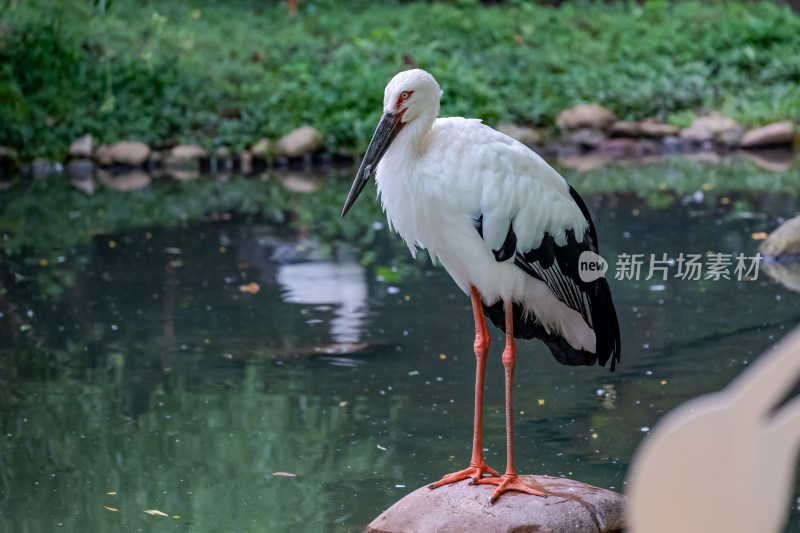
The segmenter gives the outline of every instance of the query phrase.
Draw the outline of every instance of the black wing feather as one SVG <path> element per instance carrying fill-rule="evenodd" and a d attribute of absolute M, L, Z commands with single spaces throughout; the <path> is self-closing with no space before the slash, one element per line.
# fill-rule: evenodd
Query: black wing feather
<path fill-rule="evenodd" d="M 547 333 L 535 316 L 525 313 L 519 304 L 513 303 L 514 337 L 526 339 L 537 338 L 545 342 L 558 362 L 567 365 L 592 365 L 598 360 L 603 367 L 611 359 L 610 368 L 613 372 L 620 359 L 620 338 L 618 321 L 607 280 L 603 277 L 590 282 L 584 282 L 579 275 L 579 257 L 585 250 L 598 253 L 597 234 L 587 207 L 575 190 L 570 186 L 570 193 L 589 225 L 581 242 L 577 241 L 573 230 L 566 230 L 567 243 L 563 246 L 557 245 L 553 236 L 546 232 L 541 243 L 537 248 L 521 252 L 516 250 L 517 239 L 511 226 L 502 247 L 493 251 L 496 261 L 504 261 L 514 257 L 515 265 L 530 275 L 545 283 L 560 301 L 580 313 L 588 325 L 594 329 L 596 340 L 596 353 L 574 349 L 556 332 Z M 484 304 L 484 313 L 500 329 L 505 330 L 505 319 L 502 301 L 489 306 Z M 476 219 L 476 228 L 482 238 L 482 215 Z"/>

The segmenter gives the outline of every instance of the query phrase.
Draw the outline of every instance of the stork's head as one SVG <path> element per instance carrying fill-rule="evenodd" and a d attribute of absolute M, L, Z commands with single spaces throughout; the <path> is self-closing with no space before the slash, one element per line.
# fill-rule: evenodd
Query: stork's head
<path fill-rule="evenodd" d="M 432 75 L 422 69 L 415 69 L 397 73 L 384 90 L 384 114 L 396 114 L 403 125 L 417 118 L 423 116 L 435 118 L 438 114 L 440 100 L 442 92 L 438 84 Z"/>
<path fill-rule="evenodd" d="M 398 73 L 385 88 L 383 115 L 373 136 L 345 203 L 341 217 L 345 215 L 361 192 L 383 156 L 399 132 L 405 127 L 416 120 L 423 122 L 428 121 L 432 122 L 438 114 L 442 92 L 438 84 L 431 74 L 421 69 L 415 69 Z"/>

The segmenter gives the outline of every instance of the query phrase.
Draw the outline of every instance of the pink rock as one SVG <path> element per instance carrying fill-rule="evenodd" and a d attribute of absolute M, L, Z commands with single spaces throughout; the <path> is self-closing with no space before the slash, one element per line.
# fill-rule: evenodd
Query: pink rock
<path fill-rule="evenodd" d="M 560 126 L 572 130 L 582 128 L 589 128 L 602 130 L 607 128 L 616 121 L 616 115 L 609 110 L 601 106 L 594 104 L 582 104 L 562 111 L 558 116 L 556 122 Z"/>
<path fill-rule="evenodd" d="M 690 127 L 685 129 L 680 132 L 680 137 L 685 140 L 697 143 L 702 143 L 712 141 L 719 142 L 726 145 L 732 146 L 738 144 L 739 140 L 741 136 L 742 128 L 735 120 L 724 116 L 715 111 L 711 111 L 704 115 L 696 117 L 693 121 Z"/>
<path fill-rule="evenodd" d="M 95 159 L 101 164 L 110 164 L 115 163 L 126 164 L 136 166 L 143 164 L 149 156 L 151 151 L 149 147 L 143 143 L 132 141 L 120 141 L 111 146 L 101 145 L 95 152 Z"/>
<path fill-rule="evenodd" d="M 671 125 L 658 122 L 653 119 L 647 119 L 639 123 L 638 129 L 642 136 L 653 138 L 661 138 L 669 136 L 677 136 L 680 130 L 676 127 Z"/>
<path fill-rule="evenodd" d="M 277 144 L 276 154 L 291 157 L 298 157 L 312 152 L 318 148 L 322 138 L 322 134 L 314 128 L 308 126 L 304 126 L 294 130 L 280 139 Z"/>
<path fill-rule="evenodd" d="M 396 503 L 367 526 L 365 533 L 400 533 L 503 532 L 572 533 L 586 531 L 605 533 L 622 531 L 625 526 L 624 517 L 625 496 L 611 491 L 568 479 L 545 476 L 519 476 L 525 484 L 548 494 L 546 498 L 513 492 L 504 493 L 493 505 L 488 501 L 495 487 L 491 485 L 470 485 L 467 480 L 432 490 L 426 486 L 416 490 Z"/>
<path fill-rule="evenodd" d="M 81 158 L 88 158 L 92 156 L 93 148 L 93 136 L 90 134 L 85 134 L 72 142 L 69 148 L 69 154 L 74 157 Z"/>
<path fill-rule="evenodd" d="M 783 121 L 752 130 L 745 133 L 741 141 L 741 147 L 746 148 L 760 146 L 793 144 L 795 140 L 794 124 L 790 121 Z"/>

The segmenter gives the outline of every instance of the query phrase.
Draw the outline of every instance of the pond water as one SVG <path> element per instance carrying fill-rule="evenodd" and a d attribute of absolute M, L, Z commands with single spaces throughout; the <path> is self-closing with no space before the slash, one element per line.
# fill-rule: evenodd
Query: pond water
<path fill-rule="evenodd" d="M 58 184 L 63 228 L 29 227 L 33 235 L 56 235 L 45 248 L 27 242 L 5 250 L 0 276 L 0 531 L 358 531 L 401 496 L 467 464 L 471 450 L 474 364 L 470 300 L 425 255 L 413 261 L 397 236 L 389 233 L 375 203 L 363 198 L 352 231 L 336 234 L 338 209 L 350 183 L 331 179 L 281 201 L 296 206 L 317 201 L 328 208 L 281 217 L 251 209 L 247 196 L 199 215 L 187 208 L 187 216 L 97 226 L 95 205 L 80 191 Z M 621 324 L 623 351 L 621 364 L 613 375 L 601 367 L 571 368 L 557 364 L 541 342 L 520 342 L 515 383 L 517 472 L 565 476 L 624 493 L 629 459 L 649 430 L 668 410 L 697 395 L 718 390 L 800 321 L 798 296 L 760 271 L 754 280 L 712 280 L 676 279 L 677 266 L 646 281 L 650 256 L 717 253 L 754 255 L 759 241 L 752 238 L 800 210 L 791 176 L 776 174 L 779 186 L 725 184 L 726 168 L 679 167 L 666 163 L 631 170 L 651 184 L 637 189 L 613 181 L 613 171 L 569 177 L 593 212 L 603 256 L 610 261 L 612 279 L 619 254 L 645 253 L 641 279 L 610 280 Z M 502 339 L 495 330 L 486 379 L 484 443 L 487 462 L 502 471 L 505 457 Z M 213 188 L 273 187 L 282 180 L 233 178 Z M 176 185 L 155 182 L 150 193 L 107 192 L 125 203 L 148 202 L 147 195 Z M 67 237 L 70 221 L 88 218 L 83 239 Z M 41 184 L 21 184 L 14 201 L 30 197 Z M 800 532 L 800 512 L 793 510 L 789 531 Z M 603 192 L 602 180 L 616 191 Z M 19 232 L 3 239 L 25 239 Z"/>

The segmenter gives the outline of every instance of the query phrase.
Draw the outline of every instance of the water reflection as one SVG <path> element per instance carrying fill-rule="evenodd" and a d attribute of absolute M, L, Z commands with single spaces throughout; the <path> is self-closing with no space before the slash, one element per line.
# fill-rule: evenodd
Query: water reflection
<path fill-rule="evenodd" d="M 796 292 L 800 292 L 800 261 L 795 260 L 783 261 L 771 259 L 765 261 L 763 269 L 767 275 L 776 280 L 788 289 Z"/>
<path fill-rule="evenodd" d="M 309 262 L 311 263 L 288 264 L 280 265 L 276 279 L 284 291 L 282 297 L 285 302 L 292 303 L 316 305 L 315 310 L 328 311 L 330 305 L 334 306 L 334 316 L 329 323 L 331 336 L 336 343 L 355 343 L 359 342 L 367 308 L 367 289 L 365 268 L 353 262 L 340 264 L 326 262 Z"/>
<path fill-rule="evenodd" d="M 292 224 L 274 224 L 267 215 L 216 214 L 205 218 L 107 231 L 59 250 L 57 256 L 7 252 L 0 269 L 0 512 L 10 531 L 50 531 L 62 527 L 77 531 L 188 529 L 199 531 L 356 531 L 409 490 L 463 466 L 470 454 L 474 360 L 469 302 L 444 272 L 422 257 L 415 262 L 395 236 L 371 223 L 382 219 L 377 205 L 347 240 L 325 238 L 327 224 L 336 225 L 340 196 L 321 187 L 314 193 L 280 199 L 288 211 L 312 204 L 319 219 L 297 216 Z M 628 461 L 639 442 L 665 412 L 689 398 L 720 388 L 800 319 L 797 295 L 762 275 L 756 281 L 611 280 L 625 347 L 622 364 L 615 374 L 596 368 L 576 369 L 557 365 L 540 343 L 520 343 L 516 382 L 518 471 L 567 476 L 622 491 Z M 615 176 L 572 176 L 595 216 L 604 257 L 624 253 L 756 252 L 752 233 L 771 230 L 776 219 L 797 212 L 797 195 L 780 188 L 770 191 L 718 187 L 725 177 L 721 170 L 687 175 L 667 166 L 642 169 L 651 183 L 641 195 L 619 183 L 620 193 L 595 193 L 598 182 Z M 488 463 L 501 468 L 505 457 L 503 373 L 499 359 L 501 338 L 496 335 L 488 363 L 484 438 Z M 69 210 L 84 215 L 58 217 L 50 231 L 60 235 L 79 224 L 95 228 L 132 202 L 178 202 L 158 187 L 189 187 L 156 182 L 115 204 L 106 197 L 103 220 L 96 214 L 100 206 L 72 197 Z M 236 183 L 249 189 L 240 202 L 245 212 L 250 198 L 277 192 L 255 183 Z M 197 198 L 231 191 L 196 180 Z M 240 285 L 258 284 L 258 293 L 240 292 Z M 800 531 L 800 514 L 794 513 L 790 531 Z M 146 515 L 148 509 L 161 510 L 168 517 Z"/>

